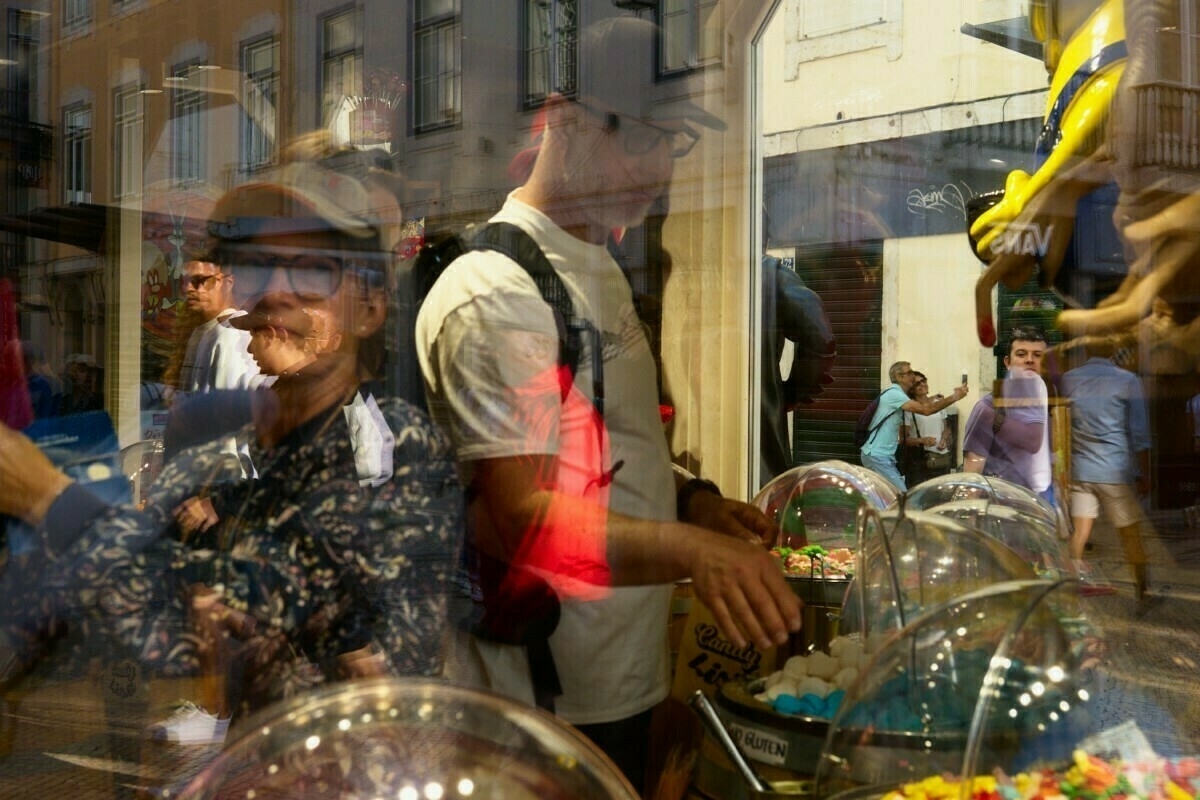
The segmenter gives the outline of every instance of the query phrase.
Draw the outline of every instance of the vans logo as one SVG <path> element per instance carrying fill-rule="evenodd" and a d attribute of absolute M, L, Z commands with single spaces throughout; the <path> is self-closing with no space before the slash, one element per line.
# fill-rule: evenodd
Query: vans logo
<path fill-rule="evenodd" d="M 1051 224 L 1044 227 L 1035 223 L 1013 223 L 1008 226 L 1006 230 L 991 243 L 990 250 L 993 255 L 1026 255 L 1040 258 L 1046 256 L 1055 225 Z"/>

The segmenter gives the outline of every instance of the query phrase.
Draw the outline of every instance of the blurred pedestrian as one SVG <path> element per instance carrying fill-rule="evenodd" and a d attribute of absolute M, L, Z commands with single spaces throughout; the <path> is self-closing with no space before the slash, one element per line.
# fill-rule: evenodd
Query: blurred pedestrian
<path fill-rule="evenodd" d="M 1146 555 L 1143 544 L 1143 534 L 1150 526 L 1140 500 L 1150 492 L 1150 453 L 1151 439 L 1147 407 L 1141 382 L 1136 375 L 1116 365 L 1112 360 L 1118 349 L 1117 337 L 1090 336 L 1083 342 L 1088 361 L 1062 375 L 1062 391 L 1071 401 L 1071 478 L 1069 502 L 1073 531 L 1069 543 L 1070 553 L 1086 580 L 1088 569 L 1083 562 L 1085 547 L 1100 511 L 1114 524 L 1121 539 L 1134 579 L 1135 599 L 1142 600 L 1147 588 Z"/>

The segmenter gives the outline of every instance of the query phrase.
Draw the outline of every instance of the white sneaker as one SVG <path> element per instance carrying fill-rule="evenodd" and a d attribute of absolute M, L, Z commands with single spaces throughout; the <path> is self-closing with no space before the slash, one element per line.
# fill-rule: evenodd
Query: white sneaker
<path fill-rule="evenodd" d="M 190 701 L 184 701 L 179 708 L 166 719 L 147 728 L 146 732 L 153 740 L 172 742 L 182 744 L 221 744 L 224 740 L 229 726 L 230 718 L 220 719 L 208 713 Z"/>

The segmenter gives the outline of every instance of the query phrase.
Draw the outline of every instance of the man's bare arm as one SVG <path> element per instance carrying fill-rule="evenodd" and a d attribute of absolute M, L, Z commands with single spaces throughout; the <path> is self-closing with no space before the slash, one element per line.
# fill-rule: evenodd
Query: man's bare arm
<path fill-rule="evenodd" d="M 901 406 L 902 410 L 926 416 L 935 414 L 953 404 L 967 395 L 968 391 L 968 385 L 964 384 L 958 387 L 948 396 L 926 402 L 913 399 L 908 400 Z"/>
<path fill-rule="evenodd" d="M 739 646 L 751 641 L 762 648 L 784 643 L 791 632 L 800 628 L 800 602 L 786 584 L 776 563 L 760 545 L 685 523 L 638 519 L 597 507 L 592 501 L 558 492 L 546 478 L 555 474 L 556 457 L 551 455 L 534 455 L 474 461 L 474 485 L 480 494 L 494 526 L 492 545 L 503 552 L 492 554 L 503 557 L 518 553 L 528 536 L 549 537 L 569 532 L 571 536 L 601 537 L 614 585 L 622 586 L 669 583 L 687 577 L 692 578 L 699 597 L 709 607 L 723 631 Z M 693 506 L 722 499 L 698 500 Z"/>

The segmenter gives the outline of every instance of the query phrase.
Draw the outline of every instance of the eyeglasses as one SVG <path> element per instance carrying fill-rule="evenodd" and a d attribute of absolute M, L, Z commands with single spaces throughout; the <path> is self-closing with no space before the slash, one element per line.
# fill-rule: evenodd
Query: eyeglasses
<path fill-rule="evenodd" d="M 903 377 L 914 374 L 912 370 L 904 370 L 906 371 L 901 371 L 897 373 L 897 377 Z"/>
<path fill-rule="evenodd" d="M 667 128 L 643 121 L 622 113 L 595 109 L 577 100 L 578 105 L 593 115 L 604 120 L 604 129 L 611 134 L 620 133 L 622 146 L 628 155 L 642 155 L 652 152 L 664 139 L 667 143 L 668 153 L 673 160 L 684 157 L 693 149 L 700 137 L 697 132 L 687 126 L 677 129 Z"/>
<path fill-rule="evenodd" d="M 307 296 L 329 297 L 340 288 L 344 273 L 355 274 L 369 288 L 377 288 L 383 285 L 384 263 L 388 255 L 381 253 L 356 253 L 352 251 L 286 247 L 229 246 L 221 257 L 221 262 L 235 278 L 239 291 L 251 296 L 264 293 L 278 269 L 285 277 L 289 288 L 298 295 Z"/>
<path fill-rule="evenodd" d="M 220 281 L 224 276 L 220 273 L 213 273 L 215 274 L 191 276 L 186 279 L 187 286 L 198 291 L 211 289 L 214 283 Z"/>

